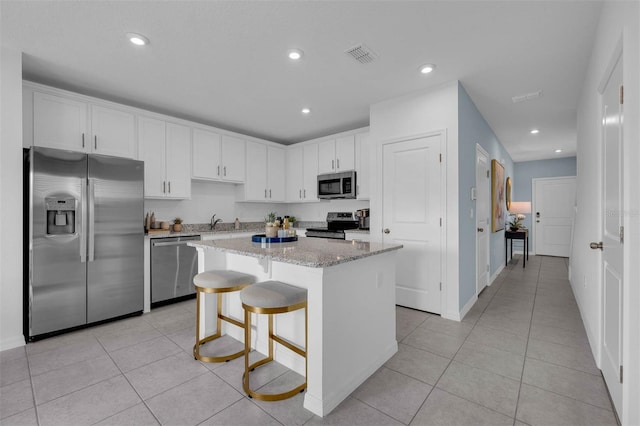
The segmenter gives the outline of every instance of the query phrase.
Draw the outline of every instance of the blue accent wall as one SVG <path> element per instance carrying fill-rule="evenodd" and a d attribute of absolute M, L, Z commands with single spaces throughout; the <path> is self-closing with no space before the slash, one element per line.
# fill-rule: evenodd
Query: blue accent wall
<path fill-rule="evenodd" d="M 458 141 L 459 205 L 459 301 L 461 310 L 475 295 L 476 291 L 476 207 L 470 196 L 471 188 L 476 186 L 476 143 L 483 147 L 489 154 L 490 159 L 496 159 L 504 164 L 505 170 L 505 177 L 514 177 L 514 163 L 507 151 L 498 139 L 465 90 L 459 82 L 458 99 Z M 503 264 L 505 252 L 504 243 L 504 230 L 490 234 L 490 271 L 492 276 Z M 469 214 L 473 210 L 473 217 Z"/>
<path fill-rule="evenodd" d="M 555 159 L 541 160 L 515 163 L 515 171 L 513 181 L 513 186 L 512 197 L 513 201 L 532 201 L 532 179 L 537 178 L 556 177 L 577 176 L 577 166 L 576 157 L 565 157 Z M 532 214 L 526 215 L 523 223 L 527 228 L 532 229 Z M 531 250 L 532 241 L 530 238 L 529 243 L 529 247 Z"/>

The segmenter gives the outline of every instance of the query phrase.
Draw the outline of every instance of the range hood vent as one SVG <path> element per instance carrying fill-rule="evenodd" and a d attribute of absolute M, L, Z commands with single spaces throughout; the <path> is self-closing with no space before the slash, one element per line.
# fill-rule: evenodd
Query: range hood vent
<path fill-rule="evenodd" d="M 367 46 L 363 44 L 358 45 L 353 47 L 345 51 L 345 53 L 352 57 L 360 63 L 365 64 L 375 61 L 376 56 Z"/>

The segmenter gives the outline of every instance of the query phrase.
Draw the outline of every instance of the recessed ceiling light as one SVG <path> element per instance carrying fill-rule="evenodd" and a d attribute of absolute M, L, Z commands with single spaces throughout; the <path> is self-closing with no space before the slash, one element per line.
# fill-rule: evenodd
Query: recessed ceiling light
<path fill-rule="evenodd" d="M 150 44 L 150 42 L 148 38 L 140 34 L 134 33 L 127 33 L 126 35 L 130 42 L 138 46 L 142 46 Z"/>
<path fill-rule="evenodd" d="M 562 149 L 557 149 L 556 148 L 555 153 L 561 153 L 562 151 Z"/>
<path fill-rule="evenodd" d="M 298 49 L 290 49 L 288 53 L 288 57 L 292 60 L 297 60 L 301 59 L 303 55 L 303 51 Z"/>
<path fill-rule="evenodd" d="M 310 114 L 311 111 L 310 108 L 304 108 L 301 110 L 302 114 L 306 114 L 304 115 Z"/>
<path fill-rule="evenodd" d="M 419 68 L 420 73 L 424 74 L 428 74 L 432 72 L 435 68 L 436 66 L 433 64 L 423 64 L 425 65 L 421 65 Z"/>
<path fill-rule="evenodd" d="M 532 134 L 538 134 L 539 132 L 539 130 L 537 129 L 533 129 L 529 132 Z"/>

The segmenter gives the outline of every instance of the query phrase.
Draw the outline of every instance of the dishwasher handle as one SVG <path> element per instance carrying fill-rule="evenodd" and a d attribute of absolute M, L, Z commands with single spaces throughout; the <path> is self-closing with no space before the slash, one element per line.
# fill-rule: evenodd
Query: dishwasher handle
<path fill-rule="evenodd" d="M 155 247 L 164 247 L 171 246 L 186 245 L 187 242 L 192 241 L 199 241 L 201 240 L 200 236 L 196 236 L 192 237 L 180 238 L 179 240 L 169 241 L 160 241 L 158 242 L 152 241 L 152 246 Z"/>

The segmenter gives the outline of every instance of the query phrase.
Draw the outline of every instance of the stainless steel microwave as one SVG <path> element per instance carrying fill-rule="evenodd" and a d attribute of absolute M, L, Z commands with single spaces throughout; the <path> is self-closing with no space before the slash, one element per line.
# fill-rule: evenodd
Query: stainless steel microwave
<path fill-rule="evenodd" d="M 356 174 L 355 170 L 338 173 L 333 173 L 318 175 L 318 198 L 323 199 L 356 199 Z"/>

